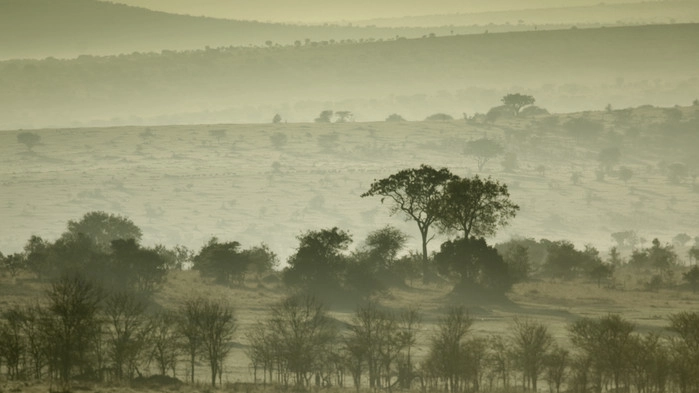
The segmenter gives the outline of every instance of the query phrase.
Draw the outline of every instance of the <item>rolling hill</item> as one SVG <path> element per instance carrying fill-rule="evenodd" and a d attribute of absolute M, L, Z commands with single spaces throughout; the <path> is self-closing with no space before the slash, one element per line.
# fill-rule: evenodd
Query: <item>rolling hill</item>
<path fill-rule="evenodd" d="M 503 95 L 515 91 L 535 95 L 538 104 L 556 113 L 604 108 L 608 103 L 617 108 L 648 104 L 661 106 L 686 105 L 696 99 L 699 89 L 698 24 L 667 25 L 469 35 L 357 43 L 310 43 L 299 46 L 262 48 L 227 48 L 180 52 L 144 53 L 105 57 L 85 56 L 69 60 L 20 60 L 0 62 L 0 129 L 133 124 L 181 124 L 270 122 L 275 113 L 292 122 L 313 120 L 324 109 L 353 111 L 357 121 L 382 120 L 397 111 L 410 120 L 420 120 L 435 112 L 446 112 L 461 118 L 462 113 L 484 112 L 497 105 Z"/>

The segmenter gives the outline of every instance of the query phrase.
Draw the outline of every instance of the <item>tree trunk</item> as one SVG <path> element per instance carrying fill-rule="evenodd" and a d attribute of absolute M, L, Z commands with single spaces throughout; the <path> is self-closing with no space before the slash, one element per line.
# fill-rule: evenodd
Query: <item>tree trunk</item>
<path fill-rule="evenodd" d="M 423 264 L 423 284 L 427 284 L 431 281 L 429 275 L 428 257 L 427 244 L 427 237 L 428 233 L 427 229 L 421 229 L 422 242 Z"/>

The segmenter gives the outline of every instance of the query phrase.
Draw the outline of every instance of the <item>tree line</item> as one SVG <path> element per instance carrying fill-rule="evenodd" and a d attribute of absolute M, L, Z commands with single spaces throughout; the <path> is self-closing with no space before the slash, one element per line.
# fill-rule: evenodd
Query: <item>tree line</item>
<path fill-rule="evenodd" d="M 398 311 L 388 309 L 375 302 L 367 302 L 358 306 L 349 322 L 341 322 L 333 318 L 319 299 L 307 294 L 292 295 L 271 306 L 265 319 L 258 321 L 244 332 L 238 332 L 234 309 L 224 301 L 190 297 L 172 310 L 149 312 L 145 302 L 133 292 L 109 292 L 81 275 L 66 275 L 54 281 L 46 292 L 45 304 L 5 309 L 0 327 L 0 360 L 8 378 L 15 380 L 48 380 L 62 391 L 69 391 L 74 380 L 113 381 L 128 382 L 148 374 L 176 377 L 183 366 L 190 383 L 196 383 L 200 360 L 205 361 L 212 386 L 222 384 L 225 367 L 237 341 L 245 337 L 249 343 L 244 350 L 250 366 L 254 382 L 302 389 L 335 387 L 361 389 L 444 391 L 451 393 L 522 389 L 538 391 L 543 380 L 551 392 L 627 391 L 642 392 L 696 392 L 699 385 L 699 312 L 681 312 L 669 316 L 666 335 L 638 332 L 635 325 L 617 314 L 581 318 L 566 326 L 568 345 L 563 345 L 546 324 L 525 317 L 512 320 L 506 334 L 475 335 L 472 328 L 474 321 L 463 306 L 447 306 L 431 331 L 425 331 L 422 313 L 414 308 Z M 418 346 L 428 350 L 419 356 L 414 355 Z"/>

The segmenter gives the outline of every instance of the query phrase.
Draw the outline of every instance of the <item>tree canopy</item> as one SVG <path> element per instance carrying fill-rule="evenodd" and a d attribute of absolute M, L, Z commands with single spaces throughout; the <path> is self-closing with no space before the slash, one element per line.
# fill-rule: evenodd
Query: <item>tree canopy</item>
<path fill-rule="evenodd" d="M 439 222 L 441 229 L 448 231 L 462 231 L 464 239 L 471 236 L 485 237 L 494 235 L 498 227 L 505 226 L 520 208 L 510 200 L 507 186 L 489 178 L 483 179 L 476 175 L 472 178 L 453 178 L 447 183 Z"/>
<path fill-rule="evenodd" d="M 513 94 L 508 94 L 501 99 L 502 103 L 511 110 L 514 115 L 517 116 L 522 108 L 525 106 L 534 104 L 535 100 L 533 96 L 529 95 L 525 95 L 518 93 Z"/>
<path fill-rule="evenodd" d="M 382 204 L 387 198 L 393 202 L 390 208 L 391 214 L 401 212 L 406 219 L 415 221 L 421 234 L 423 258 L 423 273 L 427 273 L 427 262 L 428 258 L 427 245 L 430 240 L 429 233 L 430 227 L 439 220 L 445 188 L 447 183 L 456 177 L 446 168 L 435 169 L 430 166 L 422 164 L 419 168 L 407 169 L 402 170 L 386 178 L 374 181 L 367 192 L 361 195 L 362 197 L 373 196 L 381 196 Z M 427 279 L 426 274 L 422 279 Z"/>

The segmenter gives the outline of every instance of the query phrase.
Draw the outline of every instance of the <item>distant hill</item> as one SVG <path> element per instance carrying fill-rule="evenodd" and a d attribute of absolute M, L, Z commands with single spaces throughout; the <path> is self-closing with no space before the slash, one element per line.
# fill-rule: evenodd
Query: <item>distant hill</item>
<path fill-rule="evenodd" d="M 73 57 L 84 54 L 103 55 L 149 51 L 198 49 L 206 47 L 264 45 L 266 41 L 283 44 L 293 44 L 295 40 L 303 41 L 307 38 L 312 40 L 349 39 L 391 37 L 395 36 L 393 29 L 362 28 L 346 26 L 301 26 L 218 19 L 170 14 L 125 5 L 89 0 L 2 0 L 0 4 L 0 59 L 20 58 Z"/>
<path fill-rule="evenodd" d="M 554 8 L 520 9 L 508 11 L 499 11 L 453 14 L 440 14 L 394 18 L 378 18 L 355 22 L 355 24 L 364 26 L 368 25 L 380 27 L 437 26 L 470 26 L 477 25 L 484 26 L 490 24 L 498 26 L 509 25 L 513 28 L 519 25 L 524 25 L 530 28 L 534 26 L 545 27 L 552 24 L 557 25 L 596 25 L 682 23 L 688 23 L 699 22 L 699 2 L 692 0 L 677 0 L 616 4 L 600 3 L 595 5 L 579 6 L 573 6 L 567 1 L 564 6 Z"/>
<path fill-rule="evenodd" d="M 159 52 L 163 50 L 192 50 L 210 47 L 289 45 L 310 42 L 384 40 L 398 37 L 413 38 L 434 35 L 438 36 L 516 31 L 562 29 L 575 24 L 579 27 L 599 27 L 601 22 L 608 25 L 645 23 L 696 22 L 699 6 L 696 1 L 682 1 L 620 5 L 601 5 L 589 7 L 531 10 L 377 20 L 364 23 L 373 26 L 344 25 L 303 25 L 279 24 L 178 15 L 125 5 L 94 0 L 2 0 L 0 4 L 0 60 L 19 58 L 43 59 L 47 57 L 72 58 L 82 55 L 102 55 L 129 54 L 135 52 Z"/>
<path fill-rule="evenodd" d="M 486 34 L 349 44 L 314 43 L 297 47 L 231 48 L 104 57 L 85 56 L 71 60 L 48 59 L 0 62 L 0 129 L 57 126 L 94 125 L 270 122 L 275 113 L 292 122 L 311 121 L 324 109 L 353 111 L 356 121 L 381 120 L 397 111 L 410 120 L 420 120 L 435 112 L 446 112 L 460 118 L 463 113 L 484 112 L 497 105 L 504 94 L 515 91 L 535 95 L 538 104 L 556 113 L 604 108 L 608 103 L 617 108 L 647 104 L 663 106 L 686 105 L 696 99 L 699 88 L 699 24 L 673 25 Z"/>
<path fill-rule="evenodd" d="M 170 14 L 119 4 L 90 0 L 2 0 L 0 4 L 0 60 L 16 58 L 44 58 L 48 57 L 69 58 L 81 55 L 109 55 L 125 53 L 199 49 L 207 47 L 250 46 L 264 46 L 271 44 L 291 45 L 297 42 L 378 39 L 394 38 L 398 35 L 409 37 L 419 37 L 433 33 L 439 35 L 451 34 L 454 28 L 404 28 L 400 29 L 325 25 L 307 26 L 209 18 Z M 456 34 L 467 32 L 456 30 Z"/>

